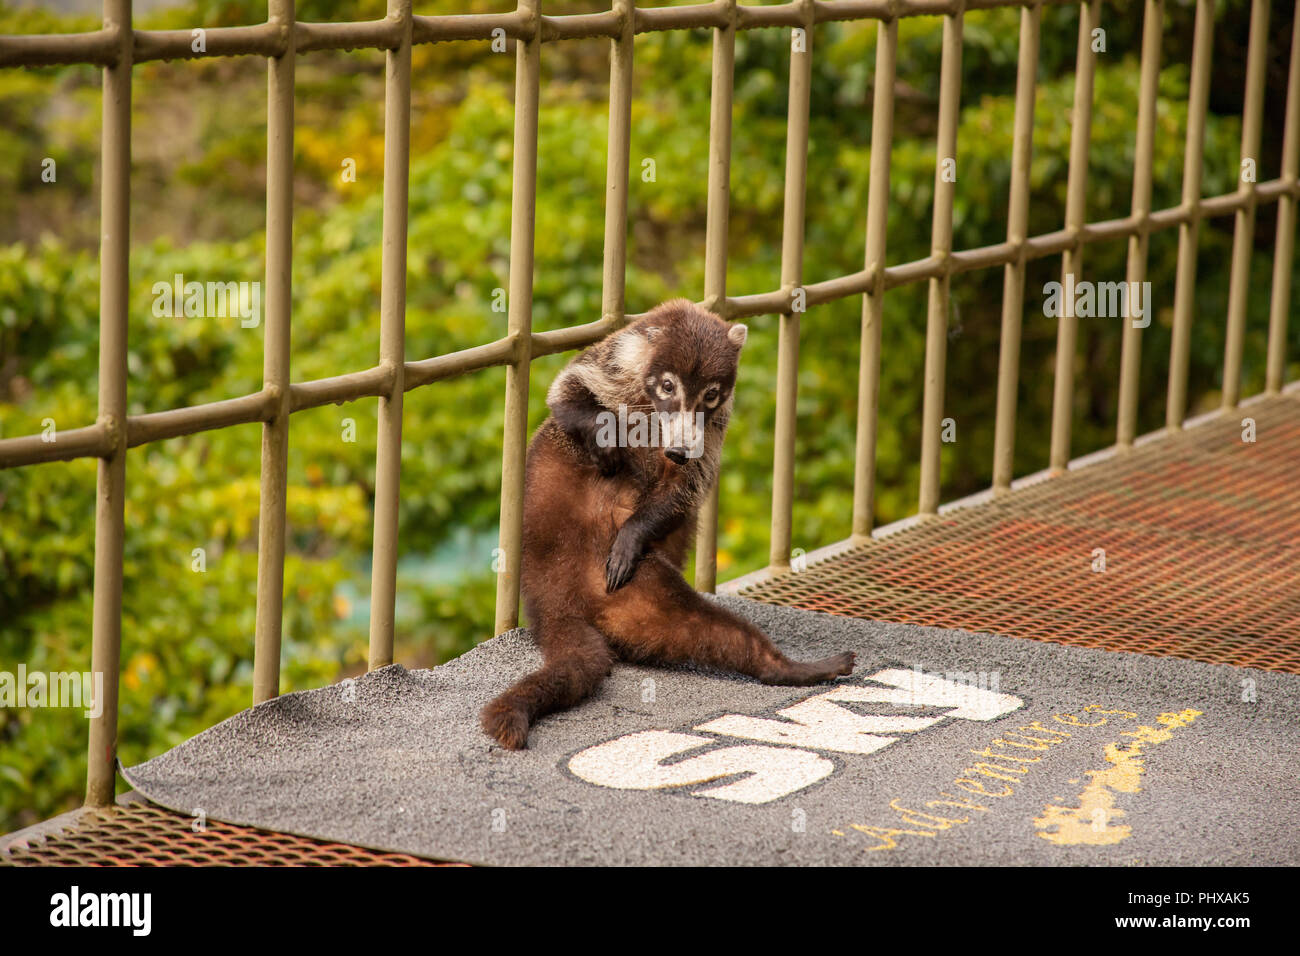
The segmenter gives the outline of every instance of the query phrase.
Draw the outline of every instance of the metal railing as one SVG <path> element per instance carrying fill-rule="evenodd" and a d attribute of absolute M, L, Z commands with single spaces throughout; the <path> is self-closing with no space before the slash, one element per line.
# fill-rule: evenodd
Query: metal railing
<path fill-rule="evenodd" d="M 496 632 L 516 625 L 530 362 L 539 357 L 586 346 L 637 317 L 624 311 L 631 96 L 635 36 L 652 32 L 707 28 L 714 34 L 703 305 L 729 319 L 766 314 L 780 315 L 770 571 L 789 569 L 799 322 L 804 307 L 863 295 L 852 540 L 866 540 L 872 529 L 883 296 L 899 286 L 928 282 L 919 506 L 921 516 L 937 513 L 950 283 L 953 274 L 1004 267 L 993 477 L 995 494 L 1011 487 L 1026 263 L 1060 254 L 1063 276 L 1079 274 L 1087 245 L 1122 238 L 1128 241 L 1127 281 L 1144 280 L 1150 233 L 1177 227 L 1179 239 L 1166 422 L 1175 431 L 1184 423 L 1199 222 L 1207 217 L 1235 216 L 1224 366 L 1223 406 L 1237 406 L 1255 212 L 1260 203 L 1279 203 L 1267 353 L 1266 392 L 1281 390 L 1300 166 L 1300 15 L 1293 22 L 1280 177 L 1211 198 L 1200 197 L 1214 20 L 1214 0 L 1196 0 L 1182 201 L 1178 207 L 1151 210 L 1156 100 L 1164 0 L 1145 0 L 1132 210 L 1128 216 L 1089 224 L 1085 214 L 1098 0 L 1080 2 L 1065 224 L 1061 230 L 1033 237 L 1027 234 L 1033 114 L 1042 7 L 1071 0 L 808 0 L 756 8 L 729 1 L 638 10 L 630 0 L 615 0 L 607 13 L 542 16 L 537 0 L 522 0 L 511 13 L 428 17 L 413 15 L 412 0 L 390 0 L 386 19 L 354 23 L 297 23 L 293 0 L 271 0 L 264 25 L 206 29 L 205 52 L 195 52 L 191 30 L 133 30 L 130 0 L 105 0 L 103 29 L 83 34 L 0 37 L 0 66 L 88 63 L 103 66 L 99 385 L 98 420 L 45 443 L 39 435 L 0 440 L 0 468 L 85 457 L 98 458 L 92 669 L 105 675 L 103 713 L 90 723 L 87 804 L 104 806 L 113 800 L 121 626 L 126 451 L 148 443 L 244 423 L 263 422 L 254 680 L 255 703 L 278 693 L 282 615 L 289 419 L 296 411 L 368 396 L 379 398 L 369 666 L 392 663 L 403 393 L 470 370 L 506 367 Z M 266 306 L 263 389 L 255 393 L 202 405 L 128 416 L 127 395 L 130 113 L 133 66 L 151 60 L 263 55 L 268 63 Z M 514 149 L 507 336 L 454 353 L 409 361 L 405 348 L 407 211 L 412 44 L 491 39 L 502 32 L 516 41 Z M 387 51 L 380 357 L 371 369 L 293 384 L 290 372 L 294 66 L 300 54 L 339 48 Z M 612 40 L 602 313 L 596 322 L 540 333 L 531 328 L 540 62 L 542 44 L 592 36 Z M 801 285 L 812 44 L 817 23 L 877 20 L 876 59 L 864 268 L 847 276 Z M 733 79 L 736 31 L 780 27 L 804 31 L 791 49 L 780 289 L 729 297 L 726 286 Z M 944 160 L 956 157 L 965 11 L 1019 6 L 1020 28 L 1007 237 L 1001 244 L 953 250 L 954 181 L 943 174 Z M 886 230 L 899 19 L 918 16 L 943 17 L 931 254 L 922 259 L 886 267 Z M 1059 322 L 1049 466 L 1058 471 L 1069 463 L 1077 317 L 1068 301 Z M 1270 4 L 1252 0 L 1241 156 L 1256 158 L 1260 142 Z M 1134 444 L 1141 330 L 1128 322 L 1123 333 L 1116 445 L 1122 451 Z M 717 489 L 700 516 L 695 586 L 711 591 L 716 583 Z"/>

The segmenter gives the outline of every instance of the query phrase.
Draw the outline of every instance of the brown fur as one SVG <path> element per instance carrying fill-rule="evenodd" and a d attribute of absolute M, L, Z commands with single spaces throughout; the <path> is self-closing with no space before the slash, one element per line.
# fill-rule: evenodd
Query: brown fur
<path fill-rule="evenodd" d="M 527 615 L 545 663 L 487 705 L 480 716 L 484 730 L 507 749 L 525 748 L 530 724 L 545 714 L 573 706 L 593 692 L 616 660 L 667 663 L 691 662 L 746 674 L 770 684 L 809 685 L 852 672 L 853 654 L 845 653 L 807 664 L 791 661 L 755 626 L 700 596 L 680 573 L 694 530 L 699 505 L 716 480 L 720 450 L 730 413 L 738 357 L 746 332 L 685 300 L 673 300 L 576 357 L 557 378 L 547 397 L 552 416 L 540 426 L 530 446 L 526 468 L 522 568 L 522 587 Z M 620 403 L 643 410 L 703 411 L 706 423 L 702 454 L 674 461 L 663 447 L 601 447 L 593 435 L 599 411 L 616 411 Z M 669 395 L 662 393 L 667 378 L 676 382 Z"/>

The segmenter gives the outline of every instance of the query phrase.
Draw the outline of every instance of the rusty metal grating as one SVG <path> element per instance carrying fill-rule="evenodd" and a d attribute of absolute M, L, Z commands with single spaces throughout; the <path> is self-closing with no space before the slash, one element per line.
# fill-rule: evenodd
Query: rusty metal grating
<path fill-rule="evenodd" d="M 212 821 L 201 831 L 192 830 L 192 818 L 143 803 L 87 811 L 73 826 L 41 838 L 0 851 L 0 865 L 29 866 L 431 866 L 459 865 L 438 863 L 409 855 L 385 852 Z"/>
<path fill-rule="evenodd" d="M 1231 416 L 1138 447 L 1131 452 L 1000 496 L 985 504 L 951 511 L 794 573 L 787 573 L 740 591 L 749 598 L 843 615 L 997 633 L 1058 643 L 1300 673 L 1300 403 L 1293 394 L 1251 404 Z M 1243 417 L 1256 421 L 1257 442 L 1242 441 Z M 1105 572 L 1092 571 L 1097 547 L 1105 550 Z"/>

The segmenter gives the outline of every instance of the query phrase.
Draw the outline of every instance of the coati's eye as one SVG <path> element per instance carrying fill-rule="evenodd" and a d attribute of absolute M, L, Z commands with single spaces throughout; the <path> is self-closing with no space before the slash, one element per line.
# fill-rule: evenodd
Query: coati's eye
<path fill-rule="evenodd" d="M 669 372 L 665 371 L 659 374 L 659 380 L 654 387 L 654 394 L 661 400 L 668 400 L 673 398 L 679 390 L 679 383 L 676 376 Z"/>
<path fill-rule="evenodd" d="M 714 384 L 706 391 L 704 396 L 706 404 L 712 407 L 718 403 L 720 396 L 720 387 Z"/>

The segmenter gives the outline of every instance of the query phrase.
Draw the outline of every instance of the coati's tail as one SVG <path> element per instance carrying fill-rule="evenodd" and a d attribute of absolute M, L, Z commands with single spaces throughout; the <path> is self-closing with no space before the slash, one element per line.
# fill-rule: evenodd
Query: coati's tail
<path fill-rule="evenodd" d="M 484 707 L 480 717 L 483 729 L 506 749 L 517 750 L 526 747 L 529 729 L 536 719 L 549 713 L 574 706 L 592 693 L 611 669 L 613 657 L 603 637 L 580 618 L 560 621 L 534 621 L 532 630 L 545 658 L 542 668 L 524 677 Z"/>

